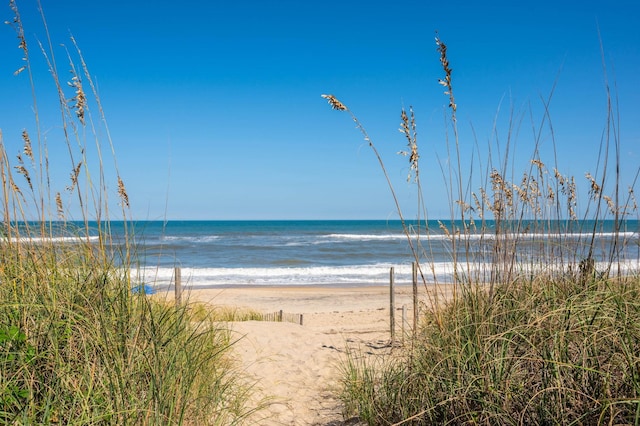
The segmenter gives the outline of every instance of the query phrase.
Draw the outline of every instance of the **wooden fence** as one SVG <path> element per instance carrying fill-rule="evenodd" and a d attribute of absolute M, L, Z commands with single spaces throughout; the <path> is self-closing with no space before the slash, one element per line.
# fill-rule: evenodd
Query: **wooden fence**
<path fill-rule="evenodd" d="M 303 325 L 303 314 L 295 314 L 285 313 L 281 310 L 277 312 L 262 314 L 261 321 L 282 322 L 288 322 Z M 180 306 L 182 302 L 182 292 L 181 271 L 181 267 L 174 267 L 174 279 L 175 301 L 175 306 Z"/>
<path fill-rule="evenodd" d="M 262 315 L 262 321 L 283 322 L 288 322 L 303 325 L 303 314 L 297 314 L 285 313 L 281 310 L 273 313 L 266 313 Z"/>

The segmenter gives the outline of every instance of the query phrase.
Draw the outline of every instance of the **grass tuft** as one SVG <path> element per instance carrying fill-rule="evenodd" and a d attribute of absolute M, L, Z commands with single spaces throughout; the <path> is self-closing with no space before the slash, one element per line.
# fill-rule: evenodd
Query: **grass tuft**
<path fill-rule="evenodd" d="M 446 327 L 439 327 L 433 314 L 425 312 L 412 355 L 386 364 L 359 364 L 354 356 L 348 357 L 343 378 L 343 398 L 349 415 L 356 415 L 369 424 L 637 424 L 640 405 L 640 279 L 620 281 L 600 281 L 586 288 L 575 280 L 517 282 L 506 292 L 499 287 L 492 301 L 485 292 L 465 293 L 459 302 L 443 309 L 439 318 Z"/>

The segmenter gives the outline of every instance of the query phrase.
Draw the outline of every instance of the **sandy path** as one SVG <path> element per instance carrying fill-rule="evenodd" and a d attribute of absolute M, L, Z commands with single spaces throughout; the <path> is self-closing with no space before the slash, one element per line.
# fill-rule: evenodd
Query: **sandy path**
<path fill-rule="evenodd" d="M 365 357 L 390 351 L 389 289 L 384 287 L 346 288 L 303 287 L 253 288 L 191 290 L 188 300 L 205 302 L 220 306 L 248 307 L 261 312 L 279 312 L 304 314 L 304 325 L 289 323 L 259 322 L 253 321 L 232 323 L 231 327 L 238 339 L 233 348 L 234 353 L 246 373 L 256 381 L 253 405 L 267 402 L 266 407 L 255 414 L 249 424 L 266 425 L 339 425 L 343 419 L 341 403 L 334 397 L 339 385 L 339 366 L 347 347 L 361 349 Z M 396 291 L 396 336 L 401 337 L 401 306 L 405 303 L 411 313 L 411 288 L 399 287 Z"/>

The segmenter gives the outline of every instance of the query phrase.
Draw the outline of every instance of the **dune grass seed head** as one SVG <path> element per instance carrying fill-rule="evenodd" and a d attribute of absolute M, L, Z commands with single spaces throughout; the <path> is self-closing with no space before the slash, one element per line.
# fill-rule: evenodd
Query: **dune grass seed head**
<path fill-rule="evenodd" d="M 436 41 L 437 49 L 440 54 L 440 61 L 445 74 L 444 79 L 439 79 L 439 84 L 445 87 L 445 95 L 448 95 L 450 101 L 449 106 L 452 110 L 455 117 L 455 114 L 457 107 L 453 93 L 452 86 L 452 70 L 449 63 L 447 55 L 447 47 L 445 43 L 436 35 Z"/>
<path fill-rule="evenodd" d="M 325 99 L 326 99 L 333 109 L 343 111 L 345 111 L 349 109 L 337 99 L 334 95 L 328 94 L 322 94 L 321 97 Z"/>
<path fill-rule="evenodd" d="M 398 154 L 409 157 L 410 169 L 406 180 L 410 182 L 412 173 L 414 173 L 416 182 L 418 179 L 418 162 L 419 158 L 417 142 L 417 132 L 415 120 L 415 115 L 411 106 L 409 109 L 409 116 L 403 107 L 401 114 L 400 132 L 404 134 L 407 141 L 408 150 L 398 152 Z"/>
<path fill-rule="evenodd" d="M 69 101 L 72 103 L 72 107 L 75 111 L 77 117 L 83 126 L 85 123 L 85 111 L 87 104 L 87 99 L 83 89 L 81 79 L 76 75 L 74 75 L 68 85 L 75 89 L 75 96 Z"/>
<path fill-rule="evenodd" d="M 23 129 L 22 136 L 24 143 L 23 153 L 33 162 L 35 161 L 33 152 L 32 145 L 28 132 L 24 130 Z"/>
<path fill-rule="evenodd" d="M 120 176 L 118 176 L 118 193 L 125 207 L 128 208 L 130 207 L 128 194 L 127 193 L 126 189 L 122 180 Z"/>

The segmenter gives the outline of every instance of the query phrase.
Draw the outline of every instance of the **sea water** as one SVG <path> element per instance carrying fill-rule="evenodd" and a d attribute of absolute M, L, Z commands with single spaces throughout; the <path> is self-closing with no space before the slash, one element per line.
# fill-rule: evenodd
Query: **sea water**
<path fill-rule="evenodd" d="M 127 228 L 140 267 L 135 269 L 135 280 L 159 287 L 170 286 L 176 267 L 180 267 L 183 285 L 195 287 L 298 285 L 350 286 L 388 285 L 392 267 L 396 285 L 410 285 L 412 281 L 412 264 L 417 253 L 426 281 L 448 282 L 452 280 L 454 271 L 454 251 L 461 265 L 468 267 L 467 258 L 471 260 L 472 267 L 483 268 L 494 261 L 496 238 L 505 238 L 504 244 L 517 239 L 517 264 L 545 266 L 549 259 L 555 259 L 565 266 L 578 262 L 588 256 L 590 246 L 597 268 L 605 268 L 613 261 L 629 274 L 640 270 L 639 221 L 628 221 L 617 227 L 613 221 L 576 223 L 572 222 L 520 225 L 514 233 L 503 229 L 496 235 L 496 223 L 485 222 L 482 232 L 477 224 L 461 237 L 452 235 L 453 225 L 461 229 L 464 224 L 433 221 L 419 223 L 394 220 L 360 220 L 332 221 L 148 221 L 128 223 Z M 124 223 L 112 221 L 111 228 L 114 235 L 124 232 Z"/>

